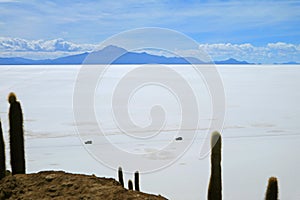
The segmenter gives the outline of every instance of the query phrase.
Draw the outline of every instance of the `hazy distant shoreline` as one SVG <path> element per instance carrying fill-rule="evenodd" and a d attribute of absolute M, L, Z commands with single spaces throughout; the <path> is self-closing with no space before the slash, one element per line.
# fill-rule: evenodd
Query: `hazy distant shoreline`
<path fill-rule="evenodd" d="M 68 56 L 60 57 L 53 59 L 45 59 L 37 60 L 20 57 L 0 57 L 0 65 L 70 65 L 93 64 L 119 64 L 123 65 L 134 64 L 169 64 L 173 65 L 182 64 L 215 64 L 238 65 L 262 65 L 262 63 L 252 63 L 231 58 L 225 60 L 217 61 L 210 60 L 206 61 L 201 60 L 195 57 L 176 57 L 178 56 L 168 57 L 164 56 L 154 55 L 144 52 L 139 53 L 135 52 L 131 52 L 119 47 L 110 45 L 106 47 L 101 50 L 89 53 L 87 52 Z M 275 64 L 300 64 L 291 60 L 290 62 L 280 63 L 272 63 Z"/>

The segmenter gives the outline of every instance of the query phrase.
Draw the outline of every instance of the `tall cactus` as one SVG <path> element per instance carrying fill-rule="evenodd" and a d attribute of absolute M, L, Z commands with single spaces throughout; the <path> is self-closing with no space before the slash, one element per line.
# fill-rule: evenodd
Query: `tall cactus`
<path fill-rule="evenodd" d="M 278 182 L 276 177 L 270 177 L 268 181 L 268 186 L 267 188 L 265 200 L 278 200 Z"/>
<path fill-rule="evenodd" d="M 18 102 L 15 94 L 14 93 L 10 93 L 8 97 L 8 100 L 10 104 L 9 114 L 10 136 L 10 150 L 11 160 L 12 174 L 25 174 L 25 163 L 24 142 L 23 121 L 23 116 L 21 106 L 19 102 Z"/>
<path fill-rule="evenodd" d="M 213 132 L 211 136 L 211 174 L 209 186 L 208 191 L 208 200 L 221 200 L 222 198 L 222 189 L 221 170 L 221 136 L 219 132 Z"/>
<path fill-rule="evenodd" d="M 133 184 L 131 180 L 128 180 L 128 188 L 129 190 L 133 190 Z"/>
<path fill-rule="evenodd" d="M 118 175 L 119 183 L 124 187 L 123 173 L 122 169 L 120 166 L 118 170 Z"/>
<path fill-rule="evenodd" d="M 0 121 L 0 180 L 5 177 L 6 170 L 5 157 L 5 146 L 3 136 L 3 134 L 1 120 Z"/>
<path fill-rule="evenodd" d="M 139 182 L 139 173 L 137 170 L 134 175 L 134 179 L 135 189 L 136 191 L 140 191 Z"/>

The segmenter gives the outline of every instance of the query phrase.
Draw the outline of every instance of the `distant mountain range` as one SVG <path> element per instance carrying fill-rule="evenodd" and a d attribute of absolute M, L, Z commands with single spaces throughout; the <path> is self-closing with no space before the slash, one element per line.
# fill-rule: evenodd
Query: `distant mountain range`
<path fill-rule="evenodd" d="M 231 58 L 226 60 L 220 61 L 214 61 L 215 64 L 252 64 L 254 63 L 249 63 L 246 61 L 239 61 L 235 59 Z"/>
<path fill-rule="evenodd" d="M 205 64 L 205 62 L 193 57 L 167 57 L 163 56 L 153 55 L 143 52 L 142 53 L 130 52 L 122 48 L 115 46 L 110 45 L 106 47 L 101 50 L 89 53 L 85 53 L 68 56 L 52 59 L 35 60 L 18 57 L 0 58 L 0 65 L 53 65 L 57 65 L 61 64 L 63 65 L 70 64 L 191 64 Z M 235 59 L 231 58 L 223 61 L 214 61 L 215 64 L 254 64 L 243 61 L 239 61 Z M 287 64 L 298 64 L 294 62 L 284 63 Z"/>

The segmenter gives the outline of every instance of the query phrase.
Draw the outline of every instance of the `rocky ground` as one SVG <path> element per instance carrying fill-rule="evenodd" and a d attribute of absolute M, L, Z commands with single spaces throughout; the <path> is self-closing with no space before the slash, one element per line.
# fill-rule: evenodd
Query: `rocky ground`
<path fill-rule="evenodd" d="M 159 195 L 159 196 L 147 194 L 140 192 L 128 190 L 122 187 L 117 180 L 87 175 L 75 174 L 66 173 L 62 171 L 46 171 L 37 173 L 21 175 L 8 175 L 0 181 L 0 200 L 29 200 L 42 199 L 44 200 L 49 199 L 60 200 L 64 199 L 93 200 L 133 200 L 137 199 L 158 200 L 164 200 L 165 198 Z"/>

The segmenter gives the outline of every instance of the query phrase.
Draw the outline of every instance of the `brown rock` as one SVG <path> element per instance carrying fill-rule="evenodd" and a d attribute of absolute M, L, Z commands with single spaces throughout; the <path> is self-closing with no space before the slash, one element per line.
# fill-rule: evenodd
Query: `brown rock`
<path fill-rule="evenodd" d="M 55 178 L 55 174 L 50 174 L 45 177 L 45 178 L 47 181 L 51 181 Z"/>
<path fill-rule="evenodd" d="M 47 171 L 31 174 L 19 174 L 12 176 L 11 175 L 7 176 L 0 181 L 0 200 L 14 200 L 18 199 L 20 200 L 37 199 L 46 200 L 50 199 L 59 200 L 71 199 L 94 200 L 94 199 L 101 200 L 126 200 L 133 199 L 131 200 L 139 199 L 160 200 L 164 200 L 165 198 L 158 196 L 135 191 L 129 191 L 121 186 L 116 180 L 112 179 L 98 177 L 78 174 L 72 174 L 59 171 Z"/>

